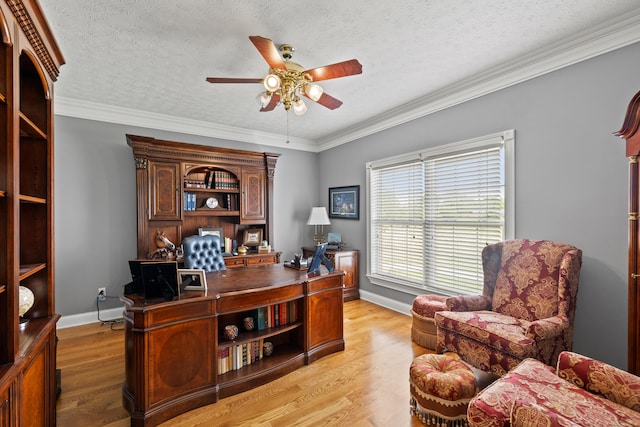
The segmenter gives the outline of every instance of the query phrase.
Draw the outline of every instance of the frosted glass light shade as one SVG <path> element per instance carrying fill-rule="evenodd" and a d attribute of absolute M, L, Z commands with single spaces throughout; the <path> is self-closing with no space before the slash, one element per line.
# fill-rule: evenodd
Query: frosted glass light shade
<path fill-rule="evenodd" d="M 293 102 L 293 108 L 294 114 L 298 115 L 303 115 L 307 110 L 307 108 L 305 104 L 302 99 L 299 99 Z"/>
<path fill-rule="evenodd" d="M 320 86 L 316 84 L 307 84 L 305 87 L 305 92 L 308 97 L 314 101 L 318 101 L 322 95 L 323 93 L 323 88 Z"/>
<path fill-rule="evenodd" d="M 270 92 L 274 92 L 279 88 L 280 88 L 281 81 L 279 77 L 274 74 L 270 74 L 265 77 L 265 78 L 263 82 L 265 88 Z"/>

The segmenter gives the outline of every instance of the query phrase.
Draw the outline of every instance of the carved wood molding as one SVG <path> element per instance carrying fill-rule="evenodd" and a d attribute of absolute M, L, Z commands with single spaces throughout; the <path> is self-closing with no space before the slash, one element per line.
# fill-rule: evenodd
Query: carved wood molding
<path fill-rule="evenodd" d="M 52 80 L 56 81 L 59 74 L 59 69 L 45 46 L 42 38 L 37 29 L 32 18 L 29 14 L 22 0 L 6 0 L 6 2 L 34 50 L 39 59 L 47 71 Z"/>

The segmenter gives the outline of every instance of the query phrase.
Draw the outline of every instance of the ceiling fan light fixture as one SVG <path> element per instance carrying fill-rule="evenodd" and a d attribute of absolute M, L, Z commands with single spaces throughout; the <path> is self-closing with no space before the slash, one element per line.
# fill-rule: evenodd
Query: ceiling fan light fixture
<path fill-rule="evenodd" d="M 274 74 L 270 74 L 265 77 L 265 78 L 263 82 L 264 86 L 265 87 L 267 91 L 272 93 L 279 89 L 281 84 L 281 80 L 280 77 Z"/>
<path fill-rule="evenodd" d="M 307 112 L 307 107 L 302 99 L 298 98 L 293 103 L 293 108 L 294 114 L 298 115 L 298 116 L 302 115 Z"/>
<path fill-rule="evenodd" d="M 323 88 L 316 84 L 310 83 L 305 85 L 304 89 L 307 96 L 314 101 L 318 101 L 322 95 L 323 93 Z"/>
<path fill-rule="evenodd" d="M 269 91 L 264 91 L 258 95 L 258 101 L 262 108 L 269 104 L 270 101 L 272 97 L 272 93 L 268 92 Z"/>

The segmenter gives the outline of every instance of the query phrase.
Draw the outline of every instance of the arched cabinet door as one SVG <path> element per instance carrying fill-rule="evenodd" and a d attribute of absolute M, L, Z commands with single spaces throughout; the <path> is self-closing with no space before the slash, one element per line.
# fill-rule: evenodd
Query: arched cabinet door
<path fill-rule="evenodd" d="M 632 99 L 628 106 L 622 127 L 615 134 L 626 141 L 626 154 L 629 160 L 629 180 L 628 253 L 628 371 L 636 375 L 640 374 L 640 293 L 639 289 L 640 269 L 639 212 L 640 208 L 638 194 L 640 186 L 638 164 L 638 158 L 640 154 L 640 91 Z"/>

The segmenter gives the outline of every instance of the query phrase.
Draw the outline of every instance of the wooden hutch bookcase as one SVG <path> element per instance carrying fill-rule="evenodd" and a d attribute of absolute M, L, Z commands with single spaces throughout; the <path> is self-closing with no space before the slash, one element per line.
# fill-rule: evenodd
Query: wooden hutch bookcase
<path fill-rule="evenodd" d="M 0 426 L 55 426 L 56 370 L 55 330 L 59 315 L 55 314 L 54 295 L 53 165 L 53 86 L 64 60 L 38 2 L 29 0 L 7 0 L 0 3 L 0 150 L 0 341 Z M 20 286 L 28 289 L 34 294 L 34 304 L 24 316 L 26 323 L 20 323 L 19 314 Z"/>
<path fill-rule="evenodd" d="M 144 136 L 127 135 L 127 142 L 132 148 L 136 166 L 137 198 L 137 258 L 146 259 L 157 247 L 155 243 L 157 233 L 162 233 L 179 247 L 184 237 L 199 233 L 200 228 L 215 228 L 221 230 L 224 237 L 229 237 L 241 245 L 246 231 L 257 232 L 273 247 L 273 181 L 278 154 L 247 151 L 161 140 Z M 227 268 L 249 267 L 279 262 L 279 252 L 261 254 L 251 253 L 246 255 L 224 257 Z M 215 199 L 213 204 L 207 206 L 208 199 Z"/>
<path fill-rule="evenodd" d="M 628 240 L 628 367 L 628 371 L 636 375 L 640 374 L 640 290 L 638 289 L 640 277 L 640 226 L 639 222 L 640 210 L 640 200 L 639 196 L 640 186 L 640 173 L 638 165 L 638 161 L 640 154 L 640 92 L 638 92 L 629 103 L 622 127 L 615 133 L 626 141 L 626 154 L 629 160 L 629 189 Z"/>

